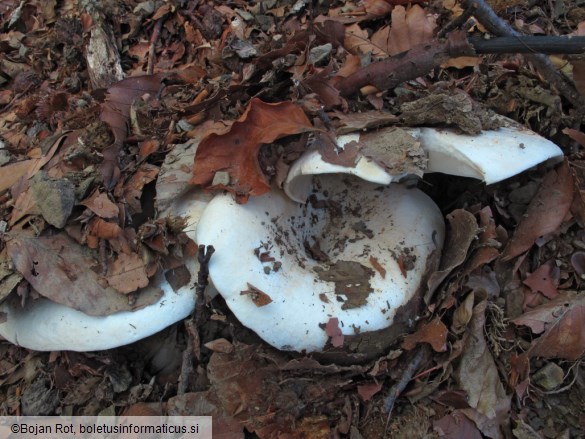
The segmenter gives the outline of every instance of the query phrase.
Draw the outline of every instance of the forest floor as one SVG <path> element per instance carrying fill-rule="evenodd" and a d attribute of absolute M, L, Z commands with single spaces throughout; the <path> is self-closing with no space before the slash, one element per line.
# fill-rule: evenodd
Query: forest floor
<path fill-rule="evenodd" d="M 216 438 L 573 438 L 585 436 L 585 294 L 585 235 L 583 98 L 585 94 L 585 62 L 580 55 L 544 54 L 549 70 L 532 54 L 475 54 L 468 41 L 506 35 L 502 23 L 527 36 L 585 35 L 585 2 L 578 0 L 488 1 L 497 23 L 465 1 L 336 0 L 188 1 L 0 0 L 0 300 L 30 302 L 45 297 L 76 309 L 106 314 L 134 306 L 143 289 L 162 267 L 177 267 L 197 249 L 172 219 L 159 215 L 193 182 L 213 192 L 228 190 L 244 202 L 282 181 L 282 174 L 307 146 L 311 130 L 337 134 L 389 126 L 433 125 L 476 135 L 484 128 L 476 116 L 478 108 L 510 118 L 561 146 L 566 159 L 555 166 L 541 166 L 491 186 L 470 178 L 426 174 L 417 184 L 440 206 L 449 227 L 440 272 L 428 284 L 430 290 L 416 324 L 388 347 L 365 359 L 344 350 L 340 362 L 316 355 L 277 351 L 240 323 L 219 294 L 205 303 L 195 315 L 137 343 L 108 350 L 38 352 L 0 340 L 0 415 L 147 415 L 151 414 L 212 415 Z M 236 150 L 216 148 L 212 158 L 183 161 L 171 185 L 159 178 L 167 156 L 180 145 L 211 145 L 211 139 L 233 134 L 239 118 L 242 143 Z M 105 294 L 98 302 L 73 285 L 99 278 Z M 269 140 L 264 140 L 251 120 L 279 120 Z M 84 254 L 95 263 L 70 274 L 66 267 Z M 56 248 L 69 247 L 64 261 L 50 256 Z"/>

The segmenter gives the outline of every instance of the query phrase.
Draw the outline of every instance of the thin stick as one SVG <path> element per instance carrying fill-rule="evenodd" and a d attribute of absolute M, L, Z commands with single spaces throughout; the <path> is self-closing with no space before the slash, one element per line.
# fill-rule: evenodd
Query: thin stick
<path fill-rule="evenodd" d="M 164 18 L 164 16 L 156 20 L 153 30 L 153 32 L 150 39 L 149 54 L 147 68 L 147 74 L 152 75 L 154 70 L 155 47 L 160 35 L 160 32 Z"/>
<path fill-rule="evenodd" d="M 468 40 L 478 54 L 491 53 L 530 53 L 553 54 L 580 54 L 585 53 L 585 37 L 557 36 L 517 36 L 513 37 L 497 37 L 489 39 L 473 38 Z"/>
<path fill-rule="evenodd" d="M 384 410 L 388 415 L 388 419 L 390 418 L 393 408 L 398 397 L 404 390 L 415 374 L 425 356 L 426 348 L 424 345 L 419 347 L 417 351 L 405 369 L 400 380 L 393 385 L 384 400 Z"/>
<path fill-rule="evenodd" d="M 204 291 L 208 284 L 208 277 L 209 273 L 208 266 L 211 257 L 215 251 L 214 246 L 207 246 L 207 251 L 205 245 L 199 245 L 198 250 L 198 261 L 200 265 L 196 287 L 196 301 L 195 310 L 190 319 L 185 322 L 185 326 L 188 337 L 187 348 L 183 351 L 182 360 L 181 371 L 179 376 L 177 393 L 180 395 L 186 393 L 188 389 L 189 377 L 193 371 L 193 366 L 192 361 L 193 355 L 200 361 L 200 346 L 201 340 L 198 332 L 198 328 L 201 324 L 203 310 L 204 296 Z"/>
<path fill-rule="evenodd" d="M 585 102 L 570 81 L 559 73 L 548 57 L 542 54 L 533 53 L 524 55 L 542 75 L 545 79 L 555 86 L 559 92 L 577 108 L 582 108 Z M 497 36 L 514 37 L 521 37 L 522 35 L 499 17 L 484 0 L 464 0 L 463 4 L 465 5 L 466 9 L 474 9 L 473 16 L 491 33 Z"/>

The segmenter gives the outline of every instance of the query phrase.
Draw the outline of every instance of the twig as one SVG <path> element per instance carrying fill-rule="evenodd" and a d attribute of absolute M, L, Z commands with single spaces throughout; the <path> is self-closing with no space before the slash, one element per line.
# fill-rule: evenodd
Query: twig
<path fill-rule="evenodd" d="M 384 400 L 384 410 L 388 415 L 389 420 L 394 406 L 398 397 L 404 390 L 416 372 L 425 356 L 427 349 L 426 345 L 421 345 L 418 349 L 414 356 L 412 358 L 404 371 L 400 380 L 393 385 Z"/>
<path fill-rule="evenodd" d="M 514 37 L 497 37 L 489 39 L 475 38 L 470 38 L 470 43 L 478 54 L 491 53 L 526 53 L 557 54 L 580 54 L 585 53 L 585 37 L 559 36 L 518 36 Z"/>
<path fill-rule="evenodd" d="M 198 261 L 200 265 L 196 289 L 196 303 L 194 316 L 195 326 L 198 327 L 201 322 L 201 318 L 204 300 L 204 293 L 205 289 L 208 285 L 209 268 L 208 266 L 211 258 L 215 251 L 214 247 L 211 245 L 207 246 L 207 251 L 204 245 L 199 245 L 198 250 Z"/>
<path fill-rule="evenodd" d="M 577 108 L 582 108 L 585 102 L 570 81 L 559 73 L 548 57 L 542 54 L 533 53 L 524 55 L 542 75 L 545 79 L 555 86 L 560 93 L 564 96 Z M 499 17 L 484 0 L 465 0 L 463 3 L 467 9 L 474 9 L 473 14 L 480 23 L 491 33 L 497 36 L 516 37 L 521 37 L 522 35 Z"/>
<path fill-rule="evenodd" d="M 155 23 L 152 34 L 150 40 L 149 52 L 147 68 L 147 74 L 152 76 L 154 69 L 155 47 L 160 35 L 160 32 L 165 16 L 158 19 Z"/>
<path fill-rule="evenodd" d="M 185 326 L 188 337 L 188 341 L 187 346 L 182 355 L 182 360 L 181 371 L 179 376 L 177 393 L 180 395 L 186 393 L 188 388 L 189 377 L 193 370 L 192 359 L 194 355 L 200 361 L 200 338 L 198 328 L 201 324 L 204 299 L 204 291 L 208 284 L 208 277 L 209 273 L 208 266 L 211 257 L 215 251 L 213 246 L 207 246 L 207 251 L 205 245 L 199 245 L 197 258 L 200 265 L 196 287 L 196 301 L 195 310 L 190 319 L 185 322 Z"/>
<path fill-rule="evenodd" d="M 386 90 L 391 89 L 403 82 L 424 75 L 451 57 L 462 56 L 466 55 L 470 56 L 475 54 L 474 50 L 462 33 L 458 32 L 451 32 L 447 40 L 436 40 L 416 46 L 408 51 L 378 62 L 372 63 L 340 81 L 337 87 L 342 96 L 350 96 L 366 85 L 373 85 L 379 90 Z"/>
<path fill-rule="evenodd" d="M 458 29 L 472 16 L 474 12 L 474 8 L 468 8 L 463 11 L 463 13 L 447 24 L 437 35 L 439 38 L 443 38 L 450 32 L 456 29 Z"/>

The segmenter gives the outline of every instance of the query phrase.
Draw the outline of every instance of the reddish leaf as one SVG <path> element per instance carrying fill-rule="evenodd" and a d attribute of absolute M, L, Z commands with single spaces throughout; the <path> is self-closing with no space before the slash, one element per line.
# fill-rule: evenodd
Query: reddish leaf
<path fill-rule="evenodd" d="M 109 240 L 118 238 L 123 235 L 123 231 L 118 224 L 112 222 L 108 222 L 100 218 L 93 218 L 90 222 L 89 226 L 89 230 L 90 234 L 99 238 L 107 239 Z"/>
<path fill-rule="evenodd" d="M 443 352 L 447 350 L 447 345 L 446 341 L 448 333 L 447 327 L 443 324 L 439 318 L 435 318 L 433 321 L 426 323 L 413 334 L 410 334 L 406 336 L 402 346 L 406 349 L 409 350 L 413 349 L 418 343 L 429 343 L 436 352 Z"/>
<path fill-rule="evenodd" d="M 357 386 L 357 390 L 358 394 L 363 401 L 367 401 L 369 400 L 382 389 L 383 385 L 381 381 L 377 383 L 369 383 Z"/>
<path fill-rule="evenodd" d="M 271 303 L 272 301 L 271 297 L 267 294 L 252 285 L 248 283 L 248 289 L 240 292 L 240 295 L 246 295 L 250 297 L 254 304 L 258 307 L 262 307 L 267 305 Z"/>
<path fill-rule="evenodd" d="M 251 101 L 241 118 L 233 124 L 229 132 L 222 135 L 212 134 L 203 139 L 199 145 L 196 153 L 193 177 L 190 183 L 201 185 L 208 188 L 224 188 L 236 194 L 240 202 L 245 202 L 249 195 L 260 195 L 269 191 L 269 183 L 262 172 L 258 159 L 258 153 L 262 144 L 269 143 L 285 136 L 310 131 L 313 127 L 304 112 L 297 106 L 288 102 L 269 104 L 256 98 Z M 229 173 L 230 179 L 229 184 L 213 186 L 213 179 L 217 171 L 225 171 Z"/>
<path fill-rule="evenodd" d="M 482 435 L 473 422 L 466 417 L 461 411 L 456 411 L 453 413 L 445 416 L 438 420 L 433 422 L 433 428 L 440 438 L 451 439 L 481 439 Z"/>
<path fill-rule="evenodd" d="M 370 256 L 369 260 L 372 265 L 372 266 L 380 275 L 384 280 L 386 275 L 386 271 L 385 269 L 380 263 L 377 258 L 373 257 L 375 256 Z"/>
<path fill-rule="evenodd" d="M 509 260 L 528 250 L 539 237 L 555 232 L 561 224 L 569 210 L 573 199 L 573 179 L 567 161 L 566 161 L 556 169 L 548 172 L 531 202 L 523 219 L 518 226 L 512 238 L 504 250 L 502 257 L 504 261 Z"/>
<path fill-rule="evenodd" d="M 585 295 L 564 292 L 548 303 L 528 312 L 513 320 L 514 324 L 528 326 L 535 334 L 544 333 L 534 341 L 528 352 L 529 356 L 536 356 L 546 358 L 560 358 L 575 361 L 585 352 Z"/>
<path fill-rule="evenodd" d="M 529 287 L 530 287 L 533 292 L 539 292 L 550 299 L 555 298 L 558 294 L 557 287 L 559 283 L 560 273 L 560 269 L 554 264 L 554 260 L 542 265 L 525 279 L 523 283 Z"/>
<path fill-rule="evenodd" d="M 344 341 L 344 337 L 340 328 L 339 327 L 339 323 L 338 318 L 330 318 L 325 327 L 325 331 L 327 335 L 331 338 L 331 344 L 335 347 L 339 347 L 343 346 Z"/>

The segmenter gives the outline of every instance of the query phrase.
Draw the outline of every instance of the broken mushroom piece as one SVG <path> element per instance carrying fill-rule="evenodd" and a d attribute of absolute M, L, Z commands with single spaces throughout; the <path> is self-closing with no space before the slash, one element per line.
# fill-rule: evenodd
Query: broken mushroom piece
<path fill-rule="evenodd" d="M 441 129 L 426 127 L 405 129 L 414 142 L 418 142 L 427 156 L 425 173 L 437 172 L 482 180 L 487 184 L 493 184 L 518 174 L 545 161 L 558 162 L 564 157 L 561 149 L 552 142 L 508 119 L 500 116 L 501 121 L 508 125 L 495 130 L 482 131 L 479 135 L 470 135 L 460 134 L 450 129 Z M 359 176 L 365 180 L 382 184 L 399 181 L 417 169 L 411 166 L 408 172 L 397 172 L 386 169 L 367 155 L 371 154 L 383 158 L 388 155 L 388 151 L 403 147 L 403 155 L 407 157 L 409 145 L 405 145 L 403 138 L 397 143 L 397 128 L 392 127 L 368 132 L 343 135 L 337 138 L 337 145 L 342 148 L 351 143 L 367 147 L 358 156 L 354 167 L 330 163 L 324 160 L 319 152 L 315 150 L 307 152 L 292 165 L 283 188 L 289 197 L 302 203 L 309 192 L 313 175 L 337 172 L 347 173 Z M 384 145 L 385 151 L 372 151 L 376 145 Z M 387 148 L 387 145 L 397 144 L 394 148 Z"/>
<path fill-rule="evenodd" d="M 19 298 L 14 295 L 0 305 L 0 335 L 11 342 L 26 348 L 39 351 L 50 351 L 69 350 L 82 352 L 109 349 L 132 343 L 155 333 L 188 316 L 194 308 L 195 301 L 194 278 L 175 292 L 163 274 L 160 273 L 152 279 L 148 288 L 160 288 L 163 292 L 162 297 L 156 302 L 135 311 L 124 311 L 105 316 L 91 316 L 79 311 L 43 298 L 29 302 L 22 308 Z M 172 210 L 174 215 L 188 217 L 185 231 L 193 240 L 197 223 L 210 197 L 198 191 L 188 193 L 178 200 Z M 186 258 L 185 264 L 191 275 L 198 272 L 198 263 L 195 256 Z"/>
<path fill-rule="evenodd" d="M 405 308 L 414 300 L 428 273 L 436 268 L 444 234 L 444 225 L 441 212 L 432 200 L 419 190 L 396 185 L 384 187 L 344 174 L 327 174 L 313 178 L 313 192 L 306 204 L 298 204 L 276 189 L 262 196 L 251 198 L 247 204 L 239 205 L 231 195 L 217 195 L 202 214 L 197 233 L 197 242 L 214 245 L 216 251 L 209 265 L 210 278 L 237 318 L 272 345 L 282 350 L 319 351 L 324 349 L 329 338 L 325 327 L 329 321 L 336 318 L 342 334 L 350 335 L 383 329 L 391 325 L 401 307 Z"/>
<path fill-rule="evenodd" d="M 420 141 L 423 148 L 428 156 L 427 172 L 438 172 L 483 180 L 487 184 L 493 184 L 516 175 L 547 160 L 560 161 L 563 156 L 563 152 L 557 145 L 526 128 L 515 124 L 495 130 L 482 131 L 479 135 L 470 135 L 460 134 L 448 129 L 438 129 L 425 127 L 411 130 L 411 134 Z"/>

